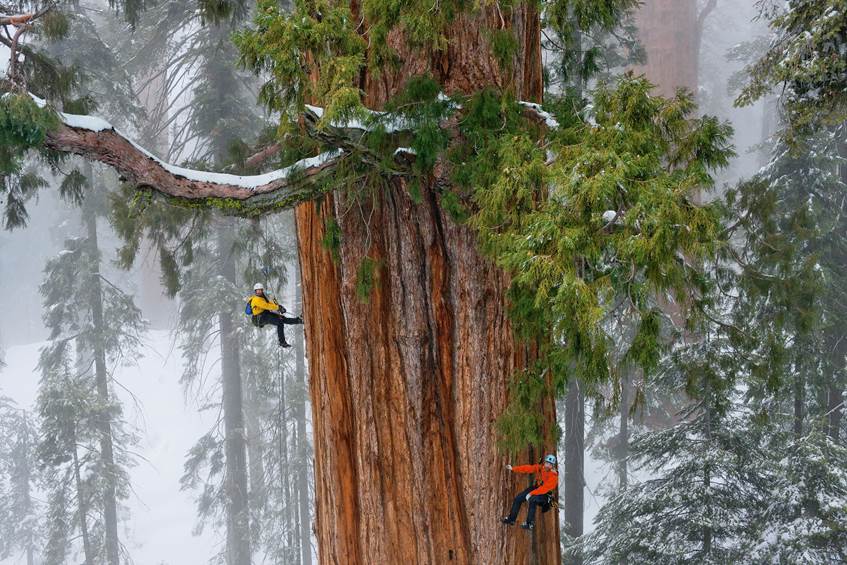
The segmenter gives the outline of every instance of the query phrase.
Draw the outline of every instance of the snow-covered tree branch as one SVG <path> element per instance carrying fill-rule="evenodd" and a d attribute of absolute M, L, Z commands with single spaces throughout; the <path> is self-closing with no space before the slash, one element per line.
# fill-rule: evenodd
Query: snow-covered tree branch
<path fill-rule="evenodd" d="M 45 144 L 49 149 L 78 155 L 113 167 L 127 182 L 173 197 L 190 200 L 220 198 L 241 200 L 262 199 L 266 203 L 295 203 L 317 196 L 316 189 L 307 181 L 334 165 L 344 154 L 340 151 L 331 151 L 301 160 L 290 166 L 264 174 L 247 176 L 199 171 L 176 166 L 163 162 L 122 134 L 105 121 L 93 117 L 62 114 L 62 124 L 55 130 L 48 133 Z"/>

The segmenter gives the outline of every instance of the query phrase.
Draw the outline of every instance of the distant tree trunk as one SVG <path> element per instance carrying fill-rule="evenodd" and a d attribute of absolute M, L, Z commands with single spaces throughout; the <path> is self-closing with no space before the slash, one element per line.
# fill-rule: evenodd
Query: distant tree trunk
<path fill-rule="evenodd" d="M 712 441 L 712 428 L 713 406 L 711 387 L 708 378 L 704 376 L 705 422 L 705 438 L 707 445 L 707 449 L 710 449 L 709 445 Z M 706 523 L 703 527 L 702 561 L 708 562 L 707 556 L 711 555 L 713 532 L 711 525 L 712 512 L 711 503 L 707 495 L 705 502 Z M 705 492 L 708 493 L 711 487 L 711 469 L 708 461 L 704 464 L 703 475 L 703 487 Z"/>
<path fill-rule="evenodd" d="M 840 327 L 835 333 L 834 343 L 831 348 L 832 354 L 831 364 L 833 368 L 828 391 L 828 433 L 835 442 L 840 442 L 840 432 L 844 409 L 844 387 L 847 358 L 847 337 L 843 336 L 843 331 Z M 837 144 L 839 156 L 846 161 L 839 165 L 839 173 L 842 183 L 847 184 L 847 139 L 843 138 Z M 847 260 L 847 256 L 842 251 L 841 258 L 842 267 Z M 842 314 L 839 326 L 846 322 L 843 318 L 844 306 L 840 308 Z"/>
<path fill-rule="evenodd" d="M 645 49 L 647 57 L 646 65 L 635 67 L 636 72 L 645 74 L 650 81 L 657 85 L 659 93 L 665 96 L 672 96 L 678 88 L 685 88 L 696 94 L 698 87 L 699 34 L 697 4 L 697 0 L 646 0 L 636 14 L 636 22 L 639 32 L 639 38 Z"/>
<path fill-rule="evenodd" d="M 298 331 L 295 335 L 295 376 L 298 387 L 303 387 L 295 402 L 293 407 L 297 433 L 297 458 L 298 462 L 297 473 L 298 515 L 300 554 L 301 565 L 311 565 L 311 520 L 309 488 L 309 456 L 308 441 L 306 429 L 306 392 L 308 385 L 305 367 L 305 349 L 304 334 Z M 302 304 L 302 293 L 298 273 L 295 277 L 295 304 Z"/>
<path fill-rule="evenodd" d="M 73 469 L 77 495 L 77 500 L 78 516 L 85 560 L 83 565 L 95 565 L 94 552 L 91 543 L 87 522 L 88 504 L 81 477 L 80 465 L 77 446 L 74 432 L 74 441 L 72 449 L 73 457 Z"/>
<path fill-rule="evenodd" d="M 243 397 L 239 355 L 239 345 L 231 312 L 223 307 L 218 313 L 220 329 L 223 411 L 225 435 L 225 486 L 227 525 L 227 565 L 250 565 L 251 559 L 248 499 L 248 485 L 245 428 L 243 412 Z M 228 218 L 218 231 L 218 249 L 221 275 L 230 283 L 235 283 L 235 262 L 232 247 L 232 225 Z"/>
<path fill-rule="evenodd" d="M 87 249 L 93 269 L 90 282 L 90 306 L 92 314 L 92 322 L 97 336 L 93 345 L 95 376 L 98 403 L 101 408 L 98 417 L 98 426 L 100 434 L 100 445 L 103 473 L 103 502 L 106 560 L 109 565 L 119 565 L 120 557 L 120 548 L 117 525 L 117 501 L 116 490 L 117 476 L 114 456 L 109 387 L 109 377 L 106 364 L 105 349 L 103 344 L 105 328 L 103 317 L 103 299 L 99 268 L 100 254 L 97 230 L 96 214 L 92 197 L 88 197 L 84 205 L 83 214 L 87 232 Z M 92 178 L 89 167 L 89 178 Z"/>
<path fill-rule="evenodd" d="M 278 459 L 280 483 L 279 487 L 281 494 L 283 513 L 284 517 L 283 524 L 283 534 L 286 540 L 285 547 L 286 555 L 290 559 L 294 553 L 293 546 L 294 515 L 297 506 L 292 502 L 291 489 L 292 478 L 288 455 L 289 450 L 288 431 L 288 410 L 289 400 L 286 393 L 286 385 L 284 377 L 284 371 L 280 371 L 277 375 L 279 380 L 279 390 L 280 394 L 277 426 L 278 430 Z"/>
<path fill-rule="evenodd" d="M 516 342 L 508 316 L 507 277 L 482 256 L 472 230 L 456 224 L 440 205 L 438 192 L 429 184 L 422 187 L 417 200 L 403 181 L 394 179 L 359 210 L 351 195 L 339 193 L 296 208 L 309 358 L 314 434 L 318 552 L 322 563 L 385 563 L 528 564 L 559 564 L 558 519 L 553 513 L 539 516 L 535 536 L 537 551 L 531 556 L 532 537 L 499 524 L 518 486 L 505 470 L 506 459 L 497 449 L 495 422 L 505 406 L 511 376 L 534 359 L 533 347 Z M 412 76 L 429 72 L 448 93 L 473 92 L 490 85 L 511 89 L 518 98 L 540 101 L 542 90 L 539 16 L 533 3 L 506 11 L 490 5 L 470 15 L 460 13 L 446 31 L 445 51 L 412 50 L 399 31 L 389 35 L 389 44 L 397 50 L 400 67 L 372 75 L 364 72 L 361 85 L 367 106 L 377 109 Z M 509 71 L 501 71 L 487 44 L 488 30 L 499 28 L 502 14 L 518 42 L 517 54 Z M 356 293 L 356 270 L 366 256 L 378 264 L 378 276 L 366 303 Z M 340 240 L 333 251 L 324 245 L 327 223 L 339 226 Z M 556 418 L 553 400 L 540 407 L 552 429 Z M 439 182 L 449 184 L 449 175 L 437 167 Z"/>
<path fill-rule="evenodd" d="M 840 442 L 840 432 L 844 405 L 843 376 L 845 355 L 842 349 L 836 346 L 834 353 L 834 363 L 840 363 L 830 376 L 830 381 L 827 388 L 827 432 L 834 442 Z M 844 336 L 839 336 L 839 342 L 845 342 Z"/>
<path fill-rule="evenodd" d="M 698 69 L 695 79 L 699 81 L 699 60 L 702 53 L 702 41 L 705 30 L 705 24 L 707 19 L 713 12 L 717 6 L 719 0 L 705 0 L 702 7 L 696 16 L 695 31 L 695 41 L 694 52 L 698 60 Z M 694 0 L 695 10 L 697 6 L 697 1 Z"/>
<path fill-rule="evenodd" d="M 568 385 L 566 401 L 565 452 L 564 480 L 565 532 L 574 539 L 584 535 L 584 435 L 584 393 L 578 379 L 572 378 Z M 581 565 L 583 561 L 581 553 L 576 550 L 571 550 L 567 562 L 576 565 Z"/>
<path fill-rule="evenodd" d="M 141 144 L 158 156 L 168 155 L 169 143 L 168 129 L 164 124 L 168 117 L 168 102 L 166 62 L 168 49 L 160 49 L 156 54 L 156 60 L 150 62 L 139 75 L 135 84 L 141 85 L 137 95 L 146 113 L 139 137 Z M 158 254 L 153 243 L 147 238 L 143 239 L 139 253 L 141 259 L 138 271 L 140 281 L 139 304 L 152 329 L 166 329 L 172 321 L 169 314 L 174 310 L 171 299 L 166 296 L 162 281 L 162 268 L 156 259 Z"/>
<path fill-rule="evenodd" d="M 21 501 L 23 508 L 20 509 L 23 515 L 28 516 L 31 514 L 33 505 L 31 489 L 32 485 L 32 447 L 30 435 L 31 431 L 30 425 L 26 411 L 22 411 L 22 417 L 23 425 L 21 430 L 23 437 L 20 451 L 22 455 L 22 463 L 24 466 L 24 472 L 20 480 L 23 487 L 23 496 Z M 34 526 L 32 521 L 28 520 L 25 546 L 26 550 L 27 565 L 34 565 Z"/>
<path fill-rule="evenodd" d="M 802 370 L 796 370 L 794 374 L 793 393 L 793 431 L 796 442 L 800 440 L 803 434 L 804 427 L 803 423 L 805 412 L 805 380 Z"/>
<path fill-rule="evenodd" d="M 629 421 L 631 376 L 627 370 L 621 378 L 621 390 L 619 414 L 620 419 L 619 426 L 617 458 L 618 484 L 620 490 L 626 489 L 628 485 L 629 426 L 628 428 Z"/>
<path fill-rule="evenodd" d="M 251 524 L 251 531 L 254 539 L 260 539 L 262 521 L 260 511 L 264 506 L 267 494 L 267 487 L 265 481 L 264 456 L 264 445 L 262 437 L 262 417 L 264 413 L 264 395 L 255 379 L 248 377 L 244 383 L 246 394 L 245 410 L 248 470 L 250 490 L 249 497 L 249 505 L 251 509 L 251 517 L 257 517 Z"/>

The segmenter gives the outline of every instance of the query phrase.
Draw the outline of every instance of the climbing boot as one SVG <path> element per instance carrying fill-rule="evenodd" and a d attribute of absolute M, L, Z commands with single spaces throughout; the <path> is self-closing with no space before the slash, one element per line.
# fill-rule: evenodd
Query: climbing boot
<path fill-rule="evenodd" d="M 534 529 L 534 523 L 531 523 L 525 522 L 521 524 L 521 528 L 531 531 Z"/>
<path fill-rule="evenodd" d="M 511 526 L 515 525 L 515 520 L 514 520 L 507 516 L 508 517 L 504 517 L 499 521 L 504 524 Z"/>

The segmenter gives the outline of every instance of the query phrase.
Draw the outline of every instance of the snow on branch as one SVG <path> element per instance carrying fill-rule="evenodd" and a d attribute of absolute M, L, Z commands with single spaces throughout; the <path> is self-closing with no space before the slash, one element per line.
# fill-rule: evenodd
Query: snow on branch
<path fill-rule="evenodd" d="M 353 140 L 314 131 L 314 135 L 329 142 L 335 149 L 299 161 L 290 166 L 260 175 L 240 175 L 200 171 L 181 167 L 164 162 L 101 118 L 57 112 L 62 125 L 47 134 L 46 147 L 56 151 L 75 154 L 110 166 L 125 180 L 137 186 L 149 189 L 171 197 L 188 200 L 217 199 L 231 199 L 244 202 L 248 207 L 292 207 L 301 202 L 315 198 L 325 190 L 309 180 L 334 166 L 352 150 L 368 161 L 367 148 Z M 556 120 L 536 103 L 520 102 L 531 118 L 544 123 L 550 130 L 558 127 Z M 278 152 L 279 144 L 272 144 L 249 159 L 248 168 L 255 168 Z M 329 124 L 331 128 L 368 131 L 372 128 L 364 121 L 353 120 L 338 124 Z M 311 123 L 312 129 L 323 116 L 323 109 L 315 106 L 307 106 L 305 112 L 306 121 Z M 413 126 L 399 118 L 382 125 L 390 132 L 408 131 Z M 406 166 L 415 156 L 411 148 L 398 148 L 394 154 L 395 160 Z M 44 107 L 47 102 L 29 94 L 39 106 Z M 445 122 L 444 127 L 455 127 L 455 121 Z M 375 117 L 386 117 L 381 113 L 371 111 Z M 390 171 L 394 174 L 403 174 L 403 171 Z M 381 163 L 378 158 L 374 157 L 373 163 Z"/>
<path fill-rule="evenodd" d="M 383 123 L 386 133 L 394 133 L 408 131 L 415 126 L 401 118 L 390 118 L 389 114 L 372 110 L 366 110 L 368 118 L 375 122 L 387 118 Z M 525 101 L 518 101 L 519 105 L 523 107 L 528 117 L 544 123 L 550 129 L 557 129 L 559 125 L 558 121 L 549 113 L 543 110 L 541 104 Z M 372 128 L 361 120 L 350 119 L 343 122 L 334 122 L 330 124 L 333 128 L 367 131 Z M 307 104 L 305 107 L 307 114 L 313 116 L 316 122 L 322 119 L 324 115 L 324 108 Z M 462 106 L 451 101 L 451 108 L 456 111 L 461 110 Z M 443 93 L 439 95 L 439 100 L 448 100 Z"/>
<path fill-rule="evenodd" d="M 75 154 L 107 165 L 113 168 L 126 180 L 138 186 L 145 187 L 169 196 L 191 200 L 211 198 L 222 198 L 246 201 L 261 196 L 268 200 L 290 206 L 316 196 L 315 189 L 304 181 L 333 166 L 342 155 L 341 151 L 328 151 L 314 157 L 303 159 L 290 166 L 260 175 L 239 175 L 192 170 L 163 162 L 101 118 L 63 113 L 57 113 L 62 123 L 58 129 L 48 133 L 46 145 L 49 149 Z M 45 101 L 32 97 L 42 107 Z"/>
<path fill-rule="evenodd" d="M 540 104 L 524 101 L 519 101 L 519 104 L 525 108 L 529 114 L 533 114 L 536 119 L 545 123 L 545 124 L 551 130 L 559 128 L 559 122 L 549 113 L 543 110 Z"/>

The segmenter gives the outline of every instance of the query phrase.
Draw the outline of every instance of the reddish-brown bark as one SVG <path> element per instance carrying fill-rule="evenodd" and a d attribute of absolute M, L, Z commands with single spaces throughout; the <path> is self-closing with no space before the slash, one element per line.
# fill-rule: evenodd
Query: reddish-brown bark
<path fill-rule="evenodd" d="M 697 93 L 698 81 L 698 49 L 699 37 L 697 5 L 696 0 L 645 0 L 636 17 L 640 40 L 646 50 L 647 58 L 646 65 L 634 68 L 636 72 L 645 74 L 650 81 L 657 85 L 658 91 L 665 96 L 673 96 L 678 88 L 685 88 L 693 93 Z"/>
<path fill-rule="evenodd" d="M 498 523 L 523 482 L 505 472 L 506 457 L 497 449 L 495 423 L 506 404 L 510 377 L 533 357 L 532 348 L 515 340 L 508 317 L 506 276 L 481 256 L 472 230 L 455 223 L 441 207 L 432 187 L 423 187 L 421 200 L 415 201 L 399 178 L 373 196 L 358 200 L 350 191 L 296 208 L 310 367 L 316 470 L 316 527 L 321 563 L 518 563 L 559 564 L 558 517 L 553 513 L 540 515 L 534 535 Z M 470 93 L 490 85 L 507 88 L 523 99 L 539 100 L 542 90 L 538 17 L 533 8 L 518 10 L 504 21 L 515 31 L 522 50 L 509 71 L 502 71 L 486 48 L 486 29 L 501 22 L 493 7 L 460 18 L 448 29 L 448 53 L 408 52 L 399 31 L 389 37 L 404 62 L 398 71 L 363 78 L 367 106 L 378 109 L 411 75 L 429 72 L 450 92 Z M 366 256 L 378 263 L 378 279 L 364 303 L 357 292 L 357 268 Z M 323 245 L 328 221 L 338 224 L 341 244 L 333 252 Z M 554 424 L 553 402 L 541 409 Z"/>

